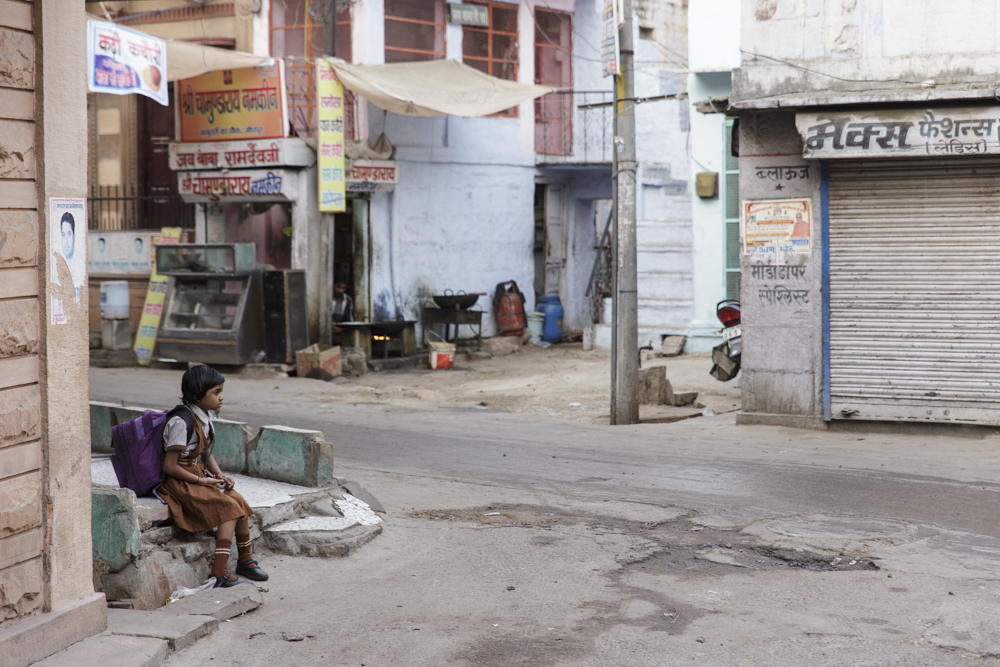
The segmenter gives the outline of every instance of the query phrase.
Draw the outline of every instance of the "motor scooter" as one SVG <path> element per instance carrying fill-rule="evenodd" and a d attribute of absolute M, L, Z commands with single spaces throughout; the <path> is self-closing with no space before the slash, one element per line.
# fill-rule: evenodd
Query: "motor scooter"
<path fill-rule="evenodd" d="M 735 300 L 722 300 L 717 305 L 717 317 L 724 327 L 715 333 L 722 333 L 723 343 L 713 348 L 712 355 L 713 365 L 710 374 L 718 380 L 725 382 L 736 377 L 740 369 L 742 345 L 741 334 L 741 311 L 740 302 Z"/>

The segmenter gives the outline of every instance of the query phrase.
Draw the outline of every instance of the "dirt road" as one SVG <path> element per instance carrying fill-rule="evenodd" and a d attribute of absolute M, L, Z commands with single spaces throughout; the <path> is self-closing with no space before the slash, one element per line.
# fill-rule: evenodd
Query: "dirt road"
<path fill-rule="evenodd" d="M 356 378 L 345 378 L 329 383 L 330 400 L 364 403 L 391 403 L 403 405 L 447 405 L 459 407 L 484 407 L 503 412 L 529 414 L 590 423 L 608 423 L 611 357 L 609 351 L 584 351 L 581 344 L 568 343 L 544 349 L 526 344 L 515 354 L 487 359 L 460 359 L 451 371 L 433 371 L 426 367 L 367 374 Z M 740 403 L 738 380 L 722 384 L 710 376 L 711 361 L 707 353 L 643 361 L 642 367 L 664 366 L 675 391 L 698 391 L 698 401 L 718 414 L 737 410 Z"/>

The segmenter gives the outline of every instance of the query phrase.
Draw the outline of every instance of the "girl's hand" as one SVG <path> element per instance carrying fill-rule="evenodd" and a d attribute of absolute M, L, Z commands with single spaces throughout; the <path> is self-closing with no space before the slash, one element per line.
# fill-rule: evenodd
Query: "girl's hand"
<path fill-rule="evenodd" d="M 222 476 L 221 479 L 224 483 L 223 489 L 227 491 L 233 489 L 235 484 L 235 480 L 233 478 Z"/>
<path fill-rule="evenodd" d="M 223 489 L 225 486 L 225 481 L 211 477 L 202 477 L 197 481 L 198 485 L 216 486 L 216 488 Z"/>

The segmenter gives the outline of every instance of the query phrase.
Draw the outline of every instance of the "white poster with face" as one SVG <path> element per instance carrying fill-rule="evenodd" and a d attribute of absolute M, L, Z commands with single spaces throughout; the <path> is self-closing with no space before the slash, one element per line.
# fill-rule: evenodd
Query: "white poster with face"
<path fill-rule="evenodd" d="M 85 198 L 50 198 L 50 250 L 52 262 L 51 281 L 60 285 L 58 274 L 60 265 L 64 263 L 68 267 L 74 289 L 75 300 L 79 303 L 79 291 L 84 285 L 86 279 L 87 257 L 87 228 Z"/>
<path fill-rule="evenodd" d="M 110 241 L 107 234 L 96 234 L 90 236 L 88 240 L 88 265 L 90 274 L 106 274 L 111 272 L 111 250 Z"/>
<path fill-rule="evenodd" d="M 150 273 L 151 265 L 151 246 L 149 234 L 136 234 L 129 235 L 130 243 L 130 273 L 137 274 Z"/>

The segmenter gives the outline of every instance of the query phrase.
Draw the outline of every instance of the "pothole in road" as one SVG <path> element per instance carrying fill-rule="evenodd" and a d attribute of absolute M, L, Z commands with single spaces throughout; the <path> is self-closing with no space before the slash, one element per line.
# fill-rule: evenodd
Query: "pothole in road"
<path fill-rule="evenodd" d="M 586 524 L 624 534 L 638 535 L 660 546 L 653 553 L 624 563 L 624 571 L 643 571 L 650 574 L 716 574 L 736 568 L 756 570 L 767 569 L 796 569 L 814 571 L 878 570 L 873 559 L 863 554 L 843 554 L 835 558 L 805 550 L 776 548 L 760 542 L 736 529 L 723 529 L 706 526 L 693 526 L 686 516 L 670 521 L 652 523 L 584 513 L 570 514 L 553 507 L 505 504 L 458 510 L 423 510 L 410 513 L 411 518 L 464 522 L 511 527 L 545 527 Z M 772 523 L 768 528 L 774 532 L 791 537 L 811 537 L 815 534 L 871 537 L 876 534 L 881 537 L 909 535 L 913 526 L 902 522 L 831 517 L 804 517 Z M 544 547 L 546 538 L 540 536 L 536 543 Z"/>
<path fill-rule="evenodd" d="M 902 521 L 865 517 L 818 515 L 807 515 L 774 521 L 767 526 L 769 531 L 789 537 L 811 539 L 817 538 L 828 539 L 860 540 L 883 539 L 906 539 L 916 534 L 918 528 L 912 524 Z"/>
<path fill-rule="evenodd" d="M 542 549 L 562 539 L 551 531 L 560 526 L 583 526 L 591 532 L 641 538 L 628 541 L 648 545 L 637 550 L 640 554 L 620 560 L 621 567 L 602 573 L 619 593 L 578 601 L 577 608 L 587 614 L 571 628 L 562 628 L 550 636 L 529 627 L 497 635 L 487 634 L 472 641 L 454 657 L 466 664 L 487 667 L 518 665 L 546 666 L 579 662 L 592 651 L 597 638 L 614 626 L 628 626 L 671 635 L 682 635 L 694 621 L 708 613 L 717 613 L 672 599 L 661 588 L 633 575 L 723 576 L 745 570 L 786 570 L 829 571 L 878 569 L 870 558 L 845 555 L 835 560 L 817 553 L 774 548 L 737 529 L 725 529 L 694 525 L 688 516 L 661 522 L 645 522 L 589 513 L 569 513 L 553 507 L 526 505 L 499 504 L 460 510 L 423 510 L 410 513 L 410 517 L 424 520 L 457 522 L 485 526 L 547 529 L 532 537 L 531 543 Z"/>

